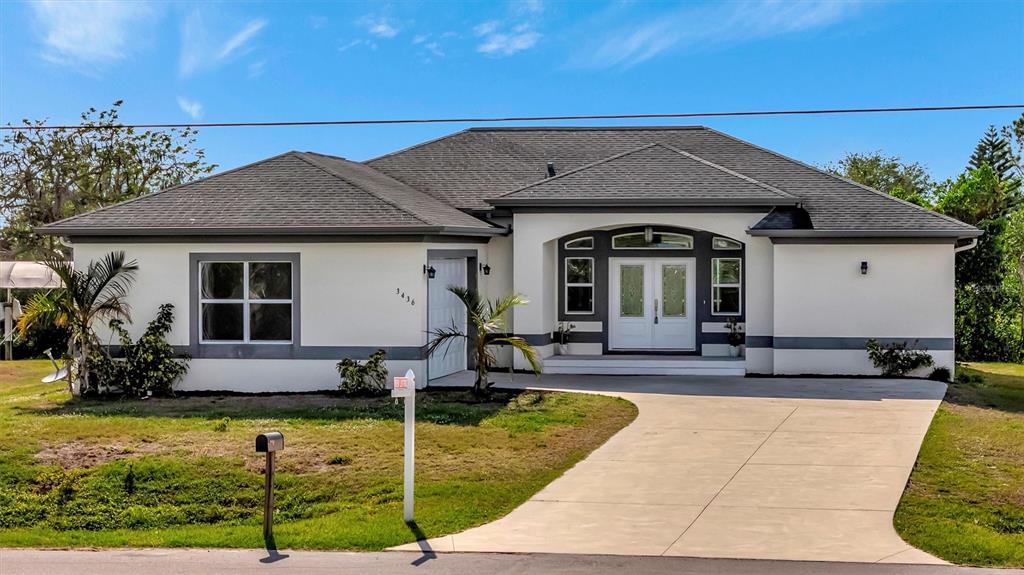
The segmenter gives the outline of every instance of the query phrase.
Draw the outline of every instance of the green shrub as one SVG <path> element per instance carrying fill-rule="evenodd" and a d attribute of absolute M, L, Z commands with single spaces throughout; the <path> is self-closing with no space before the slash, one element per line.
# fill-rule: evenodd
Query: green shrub
<path fill-rule="evenodd" d="M 341 377 L 339 389 L 347 395 L 373 396 L 380 395 L 386 392 L 386 385 L 388 373 L 385 363 L 385 351 L 380 349 L 375 352 L 363 363 L 347 358 L 340 361 L 336 367 Z"/>
<path fill-rule="evenodd" d="M 933 365 L 934 361 L 926 349 L 917 349 L 908 346 L 907 342 L 894 342 L 884 346 L 874 339 L 869 339 L 866 343 L 866 348 L 868 355 L 875 367 L 880 369 L 884 377 L 901 377 L 917 369 Z"/>
<path fill-rule="evenodd" d="M 119 388 L 123 394 L 136 397 L 173 395 L 173 385 L 187 373 L 189 357 L 177 358 L 172 346 L 165 340 L 172 327 L 174 305 L 168 303 L 160 306 L 156 317 L 150 322 L 137 342 L 133 342 L 122 321 L 117 319 L 111 320 L 109 326 L 120 342 L 122 359 L 115 359 L 99 350 L 90 360 L 91 370 L 101 388 Z"/>
<path fill-rule="evenodd" d="M 347 465 L 352 463 L 353 459 L 351 456 L 343 454 L 337 454 L 328 458 L 327 463 L 329 465 Z"/>
<path fill-rule="evenodd" d="M 939 367 L 932 370 L 932 372 L 928 375 L 928 379 L 938 381 L 947 382 L 951 381 L 951 373 L 949 369 L 945 367 Z"/>
<path fill-rule="evenodd" d="M 965 372 L 961 372 L 956 378 L 956 383 L 970 385 L 979 385 L 985 383 L 984 377 L 978 374 L 974 374 Z"/>
<path fill-rule="evenodd" d="M 215 423 L 213 427 L 213 431 L 218 432 L 226 432 L 231 419 L 230 417 L 225 417 Z"/>

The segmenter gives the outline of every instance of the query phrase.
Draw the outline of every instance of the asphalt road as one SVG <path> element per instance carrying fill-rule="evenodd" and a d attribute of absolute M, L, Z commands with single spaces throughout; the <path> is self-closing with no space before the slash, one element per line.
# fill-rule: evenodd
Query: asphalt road
<path fill-rule="evenodd" d="M 267 552 L 250 550 L 203 550 L 177 549 L 92 551 L 28 550 L 0 549 L 0 575 L 165 575 L 198 575 L 244 573 L 360 575 L 372 574 L 471 575 L 531 574 L 590 575 L 631 573 L 661 575 L 753 575 L 913 575 L 1024 574 L 1024 570 L 993 570 L 945 566 L 710 559 L 667 557 L 601 556 L 590 555 L 453 553 L 436 556 L 402 552 L 358 553 L 283 551 L 271 557 Z"/>

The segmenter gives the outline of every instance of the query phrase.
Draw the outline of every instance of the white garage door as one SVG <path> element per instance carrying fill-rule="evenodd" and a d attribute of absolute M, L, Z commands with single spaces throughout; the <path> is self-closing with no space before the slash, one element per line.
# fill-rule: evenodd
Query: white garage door
<path fill-rule="evenodd" d="M 430 259 L 428 266 L 435 268 L 435 278 L 428 280 L 428 329 L 432 331 L 439 328 L 449 328 L 453 323 L 465 333 L 467 318 L 466 310 L 461 301 L 447 289 L 452 285 L 465 287 L 467 283 L 466 273 L 467 267 L 466 259 L 460 259 Z M 467 369 L 466 340 L 461 338 L 441 346 L 429 359 L 429 378 L 434 379 Z"/>

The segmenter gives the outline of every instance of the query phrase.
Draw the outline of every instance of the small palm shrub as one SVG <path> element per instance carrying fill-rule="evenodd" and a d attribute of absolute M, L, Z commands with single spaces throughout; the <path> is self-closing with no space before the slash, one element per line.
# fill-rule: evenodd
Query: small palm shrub
<path fill-rule="evenodd" d="M 509 345 L 527 360 L 535 374 L 539 375 L 543 367 L 538 352 L 521 337 L 503 335 L 506 327 L 506 316 L 514 307 L 529 303 L 522 295 L 515 294 L 491 301 L 484 300 L 476 290 L 454 285 L 448 287 L 448 291 L 455 295 L 467 310 L 467 330 L 453 324 L 449 327 L 436 329 L 429 332 L 432 338 L 427 347 L 427 356 L 440 352 L 447 354 L 452 343 L 457 340 L 464 340 L 471 346 L 476 365 L 475 370 L 476 374 L 473 391 L 476 396 L 485 395 L 493 384 L 489 378 L 489 374 L 498 361 L 492 349 L 496 345 Z"/>
<path fill-rule="evenodd" d="M 345 395 L 373 396 L 380 395 L 386 392 L 386 386 L 388 371 L 385 362 L 386 351 L 378 348 L 365 362 L 361 363 L 357 360 L 346 358 L 341 361 L 335 366 L 341 378 L 339 388 Z"/>
<path fill-rule="evenodd" d="M 945 367 L 937 367 L 928 375 L 928 379 L 936 381 L 949 382 L 952 380 L 951 373 L 949 369 Z"/>
<path fill-rule="evenodd" d="M 875 339 L 869 339 L 866 343 L 866 349 L 869 357 L 875 367 L 881 370 L 883 376 L 890 377 L 901 377 L 917 369 L 934 365 L 933 359 L 926 349 L 917 349 L 908 346 L 907 342 L 894 342 L 883 346 Z"/>

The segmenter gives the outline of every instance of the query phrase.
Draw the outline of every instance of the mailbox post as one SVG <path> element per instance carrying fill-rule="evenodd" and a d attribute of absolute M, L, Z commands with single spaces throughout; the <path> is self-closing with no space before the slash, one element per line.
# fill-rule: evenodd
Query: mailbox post
<path fill-rule="evenodd" d="M 410 368 L 403 377 L 395 377 L 392 390 L 392 397 L 404 399 L 404 491 L 403 496 L 404 520 L 408 523 L 413 523 L 414 499 L 414 463 L 415 441 L 415 377 L 414 373 Z"/>
<path fill-rule="evenodd" d="M 284 449 L 284 435 L 279 432 L 268 432 L 257 436 L 255 441 L 256 453 L 266 453 L 265 486 L 263 531 L 263 536 L 266 544 L 270 545 L 273 541 L 272 527 L 273 523 L 273 509 L 274 505 L 273 488 L 275 453 Z"/>

